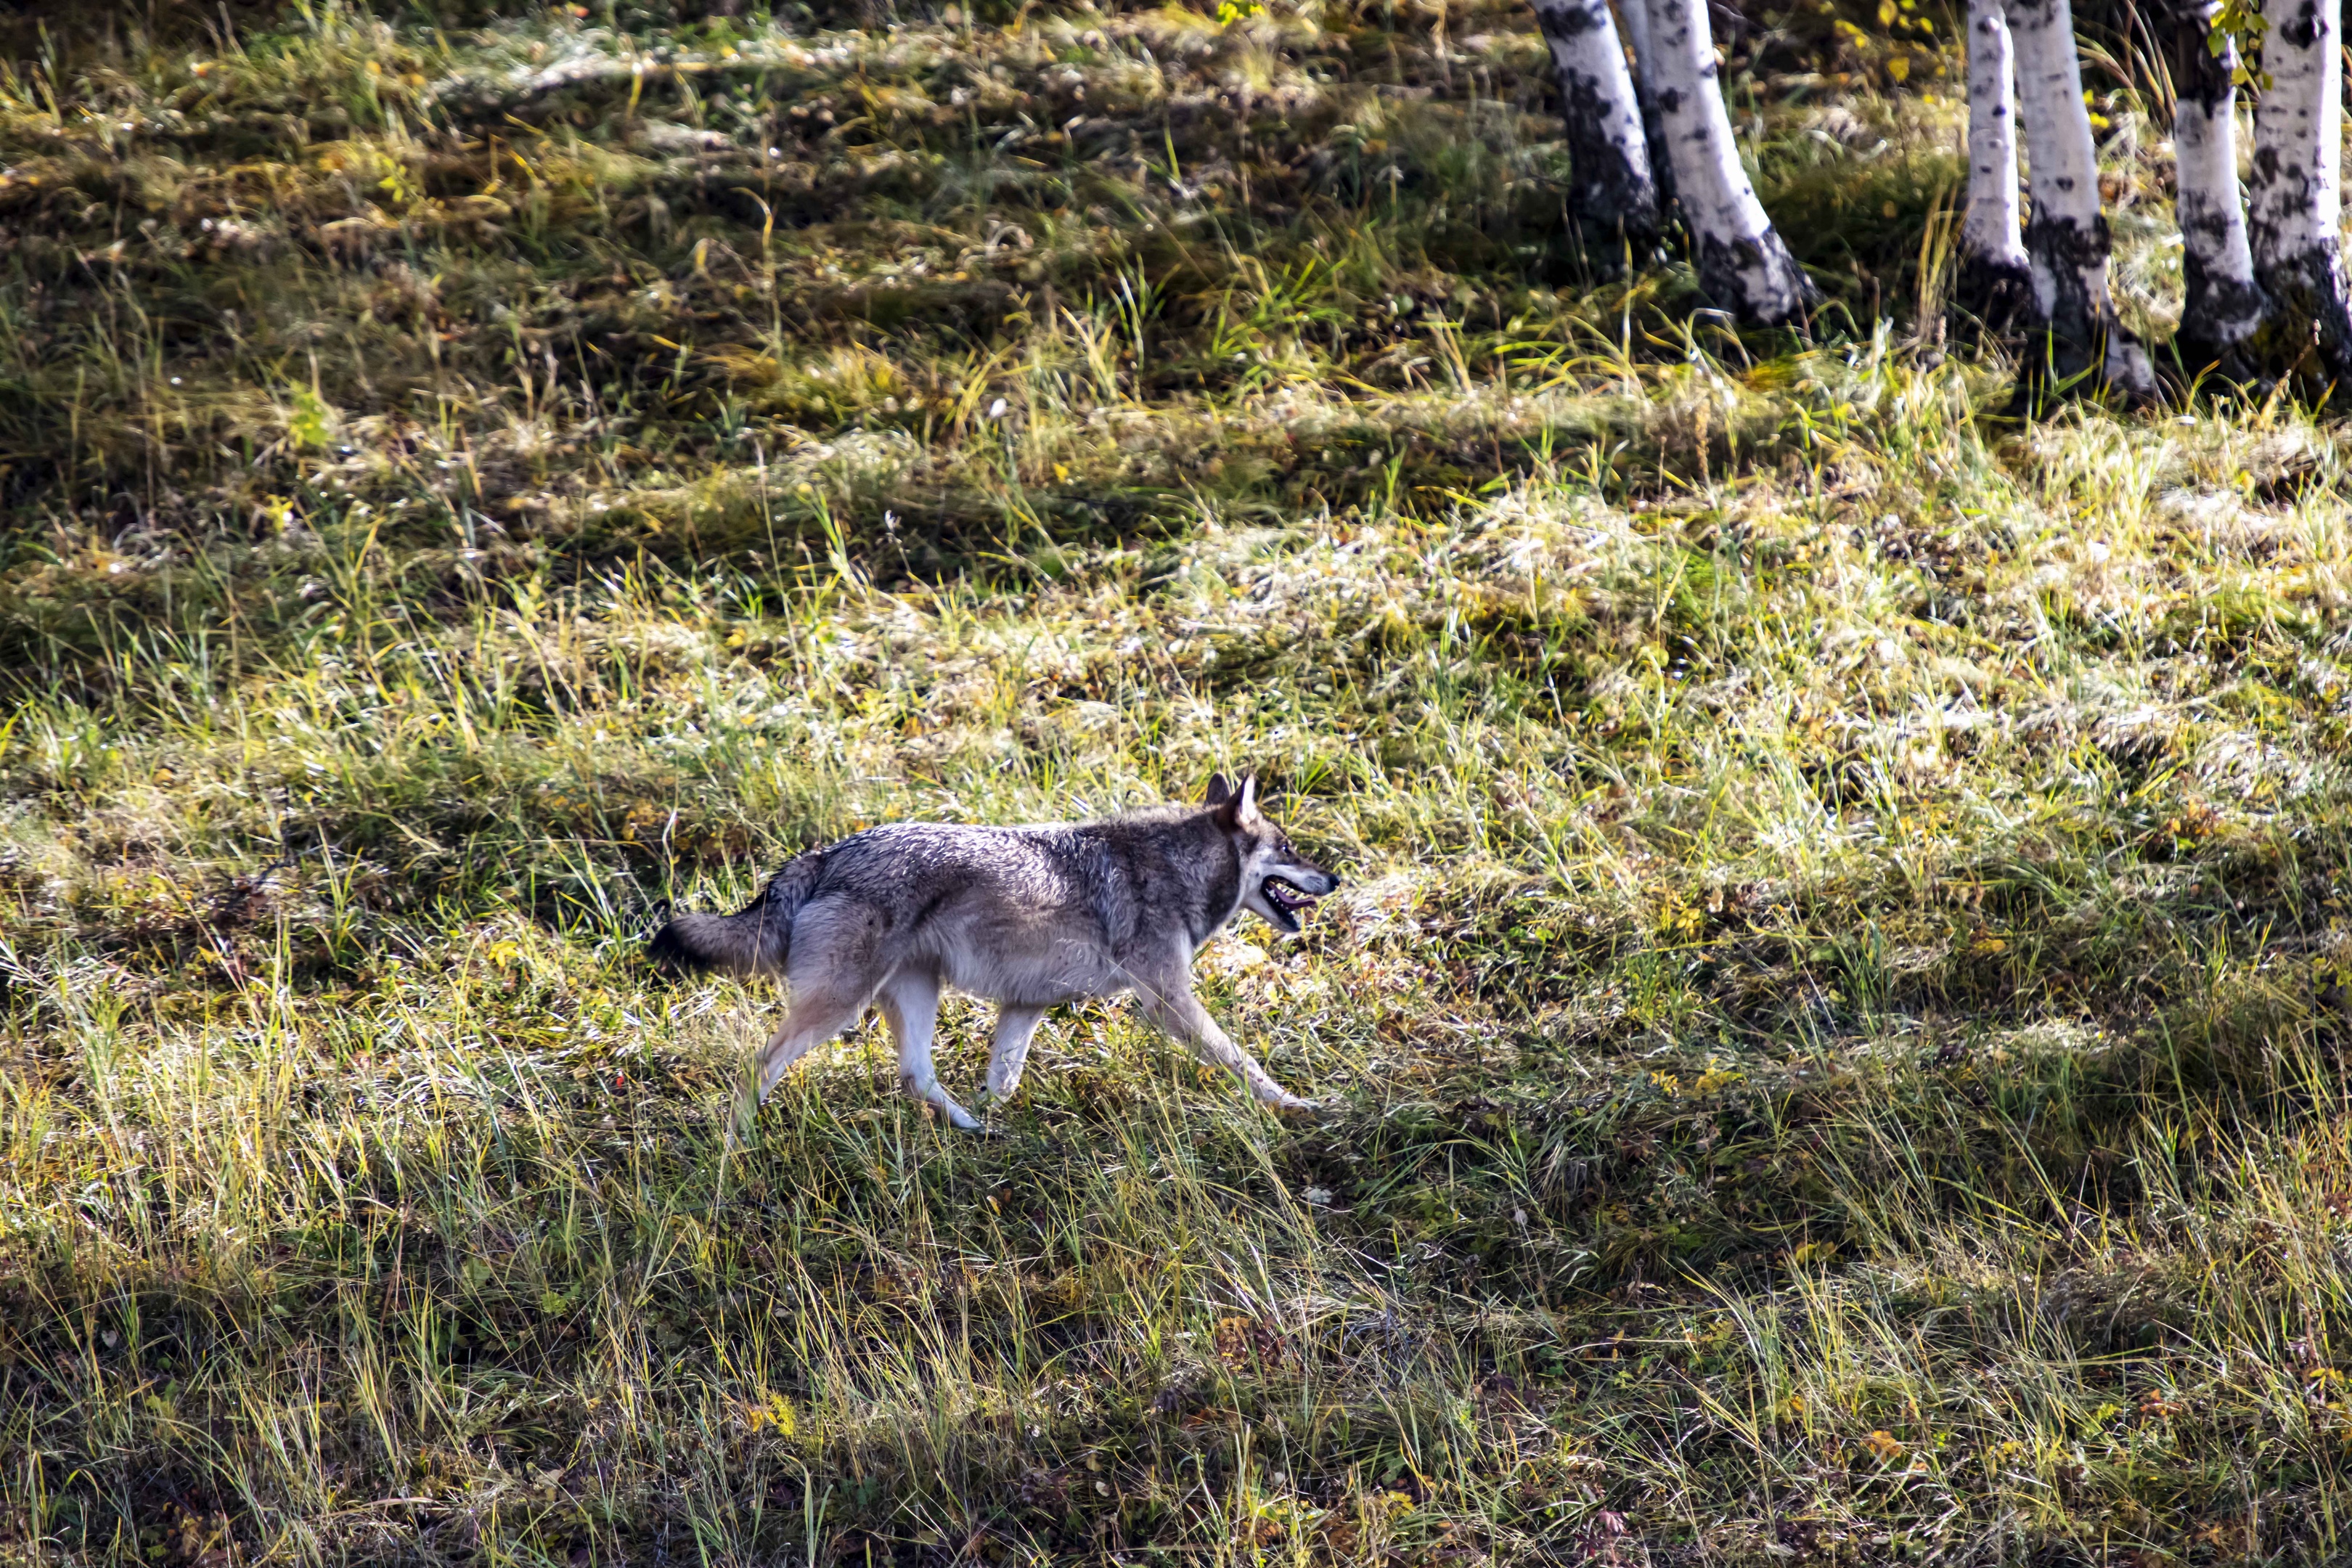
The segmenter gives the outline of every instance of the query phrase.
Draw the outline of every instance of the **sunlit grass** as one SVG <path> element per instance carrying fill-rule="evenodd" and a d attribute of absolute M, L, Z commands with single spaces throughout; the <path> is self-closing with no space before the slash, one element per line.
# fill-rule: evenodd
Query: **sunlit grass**
<path fill-rule="evenodd" d="M 1542 56 L 1515 11 L 1287 7 L 1227 26 L 1173 10 L 915 18 L 862 36 L 749 16 L 674 30 L 591 6 L 430 28 L 335 7 L 240 43 L 58 44 L 0 83 L 0 418 L 12 524 L 0 542 L 0 1552 L 29 1562 L 1457 1562 L 2327 1561 L 2343 1473 L 2345 851 L 2345 465 L 2332 429 L 2285 404 L 1995 421 L 2007 366 L 1926 321 L 1958 115 L 1805 16 L 1771 19 L 1734 95 L 1769 196 L 1838 301 L 1811 339 L 1737 340 L 1702 317 L 1674 259 L 1622 277 L 1564 233 Z M 1110 1004 L 1054 1016 L 991 1138 L 953 1136 L 899 1093 L 877 1025 L 809 1059 L 732 1149 L 727 1096 L 780 1001 L 766 986 L 660 984 L 635 954 L 658 905 L 726 906 L 794 850 L 886 818 L 1019 822 L 1183 796 L 1237 767 L 1261 771 L 1291 832 L 1349 879 L 1298 943 L 1237 929 L 1197 966 L 1213 1010 L 1328 1117 L 1278 1124 Z M 2170 309 L 2156 139 L 2129 93 L 2106 98 L 2129 308 L 2158 323 Z M 951 1003 L 940 1066 L 960 1094 L 985 1069 L 985 1016 Z"/>

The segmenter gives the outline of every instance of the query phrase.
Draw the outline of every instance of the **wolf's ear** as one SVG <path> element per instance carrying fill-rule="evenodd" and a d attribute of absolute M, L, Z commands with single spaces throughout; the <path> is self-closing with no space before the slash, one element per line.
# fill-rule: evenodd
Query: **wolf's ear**
<path fill-rule="evenodd" d="M 1233 796 L 1232 787 L 1223 773 L 1214 773 L 1208 783 L 1202 802 L 1205 806 L 1222 806 Z"/>
<path fill-rule="evenodd" d="M 1232 805 L 1236 824 L 1248 825 L 1256 822 L 1259 818 L 1256 798 L 1256 782 L 1255 774 L 1245 775 L 1241 784 L 1238 795 Z"/>

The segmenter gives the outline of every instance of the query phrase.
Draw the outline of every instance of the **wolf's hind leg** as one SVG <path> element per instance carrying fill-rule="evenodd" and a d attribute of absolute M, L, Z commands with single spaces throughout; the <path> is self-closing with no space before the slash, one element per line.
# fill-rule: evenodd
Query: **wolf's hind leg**
<path fill-rule="evenodd" d="M 877 998 L 898 1045 L 900 1079 L 907 1091 L 940 1110 L 955 1127 L 964 1130 L 977 1130 L 981 1124 L 943 1089 L 937 1078 L 932 1057 L 940 991 L 937 978 L 927 974 L 900 974 L 885 983 Z"/>
<path fill-rule="evenodd" d="M 1013 1093 L 1023 1077 L 1026 1057 L 1034 1034 L 1044 1016 L 1045 1009 L 1017 1006 L 1008 1003 L 1000 1006 L 987 1079 L 987 1087 L 992 1097 L 1003 1098 Z"/>
<path fill-rule="evenodd" d="M 1232 1040 L 1208 1014 L 1186 984 L 1180 981 L 1163 988 L 1138 986 L 1138 993 L 1147 1017 L 1159 1030 L 1186 1044 L 1200 1059 L 1226 1068 L 1241 1078 L 1261 1101 L 1287 1110 L 1309 1109 L 1312 1103 L 1285 1090 L 1247 1051 Z"/>
<path fill-rule="evenodd" d="M 785 1071 L 809 1050 L 855 1026 L 866 1003 L 866 997 L 810 988 L 794 994 L 783 1024 L 756 1057 L 756 1097 L 762 1103 Z"/>

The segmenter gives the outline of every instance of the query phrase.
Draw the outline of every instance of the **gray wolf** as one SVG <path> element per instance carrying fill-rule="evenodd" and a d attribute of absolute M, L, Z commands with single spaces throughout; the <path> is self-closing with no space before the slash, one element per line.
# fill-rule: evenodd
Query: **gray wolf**
<path fill-rule="evenodd" d="M 950 985 L 999 1003 L 987 1087 L 993 1097 L 1010 1096 L 1019 1082 L 1034 1032 L 1048 1009 L 1069 1001 L 1135 992 L 1147 1019 L 1203 1059 L 1234 1071 L 1264 1101 L 1282 1109 L 1306 1108 L 1210 1017 L 1192 991 L 1189 966 L 1202 944 L 1245 909 L 1287 935 L 1301 931 L 1300 913 L 1339 887 L 1339 878 L 1303 858 L 1259 809 L 1254 776 L 1234 787 L 1216 775 L 1198 807 L 1170 805 L 1085 823 L 1002 827 L 903 823 L 877 826 L 792 859 L 739 914 L 681 914 L 651 938 L 647 955 L 666 967 L 784 976 L 790 992 L 787 1017 L 756 1058 L 756 1093 L 738 1108 L 747 1121 L 789 1067 L 809 1050 L 851 1027 L 877 1002 L 897 1041 L 902 1087 L 965 1130 L 980 1124 L 940 1086 L 931 1049 L 940 991 Z"/>

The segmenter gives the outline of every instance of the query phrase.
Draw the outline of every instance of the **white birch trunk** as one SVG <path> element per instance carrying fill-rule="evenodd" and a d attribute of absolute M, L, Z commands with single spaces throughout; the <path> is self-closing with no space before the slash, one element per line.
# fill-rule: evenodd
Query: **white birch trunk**
<path fill-rule="evenodd" d="M 1741 164 L 1720 85 L 1705 0 L 1648 0 L 1658 106 L 1666 136 L 1677 201 L 1697 252 L 1699 283 L 1706 295 L 1739 320 L 1757 324 L 1782 324 L 1799 320 L 1815 293 L 1765 213 Z"/>
<path fill-rule="evenodd" d="M 2211 370 L 2236 380 L 2249 374 L 2242 351 L 2269 316 L 2269 303 L 2257 280 L 2239 189 L 2233 74 L 2239 62 L 2233 46 L 2216 55 L 2210 46 L 2213 0 L 2189 0 L 2173 16 L 2172 73 L 2176 94 L 2176 218 L 2183 238 L 2184 306 L 2173 349 L 2183 373 L 2192 379 Z"/>
<path fill-rule="evenodd" d="M 1961 236 L 1958 299 L 1990 330 L 2001 331 L 2030 316 L 2032 298 L 2030 265 L 2021 237 L 2013 51 L 2002 0 L 1970 0 L 1967 54 L 1969 186 Z"/>
<path fill-rule="evenodd" d="M 2028 385 L 2089 380 L 2093 391 L 2113 390 L 2135 399 L 2153 394 L 2153 372 L 2146 354 L 2121 327 L 2114 310 L 2108 281 L 2111 238 L 2101 208 L 2095 146 L 2084 98 L 2069 0 L 2010 0 L 2008 15 L 2015 55 L 2027 149 L 2032 213 L 2024 232 L 2036 310 L 2047 331 L 2042 349 L 2027 364 Z"/>
<path fill-rule="evenodd" d="M 2257 105 L 2249 226 L 2255 273 L 2285 318 L 2284 351 L 2300 361 L 2308 343 L 2318 350 L 2320 370 L 2335 380 L 2352 373 L 2352 320 L 2347 320 L 2345 272 L 2339 237 L 2341 137 L 2339 7 L 2335 0 L 2287 0 L 2265 33 L 2261 63 L 2273 82 Z"/>
<path fill-rule="evenodd" d="M 1633 73 L 1652 171 L 1662 211 L 1674 201 L 1673 180 L 1663 121 L 1658 109 L 1655 67 L 1647 0 L 1616 0 L 1620 31 L 1633 53 Z"/>
<path fill-rule="evenodd" d="M 1660 202 L 1632 74 L 1606 0 L 1534 0 L 1537 17 L 1553 60 L 1571 156 L 1570 213 L 1587 228 L 1619 236 L 1638 253 L 1649 251 L 1660 236 Z"/>

